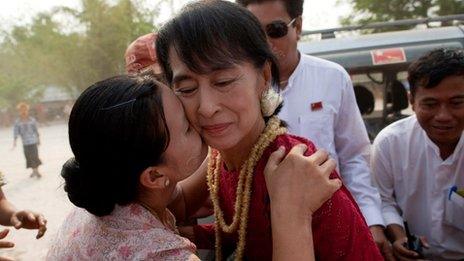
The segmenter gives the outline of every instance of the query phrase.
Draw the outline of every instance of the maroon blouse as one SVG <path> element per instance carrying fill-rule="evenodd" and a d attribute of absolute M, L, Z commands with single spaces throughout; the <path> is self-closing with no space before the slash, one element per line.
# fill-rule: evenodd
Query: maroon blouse
<path fill-rule="evenodd" d="M 352 196 L 344 185 L 313 215 L 312 224 L 313 236 L 316 259 L 321 260 L 383 260 L 360 211 Z M 303 138 L 287 134 L 277 136 L 275 141 L 267 148 L 256 166 L 253 181 L 248 223 L 246 247 L 244 256 L 246 260 L 272 260 L 272 238 L 270 216 L 270 203 L 263 173 L 265 166 L 271 153 L 283 145 L 288 153 L 294 145 L 303 143 L 308 145 L 307 156 L 313 154 L 316 150 L 314 144 Z M 221 172 L 219 193 L 221 208 L 224 213 L 225 220 L 230 223 L 233 217 L 239 171 L 226 171 L 223 164 Z M 194 226 L 195 242 L 200 249 L 214 249 L 214 224 Z M 236 233 L 232 235 L 223 233 L 223 249 L 235 249 L 235 243 L 237 239 Z M 338 174 L 334 172 L 330 177 L 339 178 Z"/>

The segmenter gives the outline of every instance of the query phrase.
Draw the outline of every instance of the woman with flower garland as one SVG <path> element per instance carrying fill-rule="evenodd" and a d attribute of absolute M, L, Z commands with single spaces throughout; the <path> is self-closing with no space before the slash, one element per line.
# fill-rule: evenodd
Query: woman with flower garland
<path fill-rule="evenodd" d="M 156 44 L 158 57 L 168 82 L 183 104 L 189 121 L 213 150 L 209 161 L 207 181 L 214 206 L 216 225 L 202 225 L 181 230 L 201 248 L 216 248 L 216 259 L 219 260 L 235 249 L 235 260 L 270 260 L 277 257 L 272 248 L 276 234 L 281 235 L 282 231 L 273 229 L 274 217 L 287 214 L 271 207 L 263 173 L 272 151 L 282 146 L 287 151 L 296 144 L 307 144 L 307 156 L 317 151 L 310 141 L 286 133 L 285 125 L 276 117 L 281 101 L 270 86 L 278 82 L 278 72 L 274 58 L 258 21 L 250 12 L 230 2 L 215 0 L 197 2 L 186 6 L 181 13 L 166 24 L 159 32 Z M 357 205 L 346 188 L 342 187 L 318 210 L 302 218 L 309 220 L 306 227 L 312 226 L 316 258 L 322 260 L 383 260 L 371 236 Z M 337 178 L 337 174 L 333 171 L 332 178 Z M 287 182 L 293 182 L 290 175 Z"/>

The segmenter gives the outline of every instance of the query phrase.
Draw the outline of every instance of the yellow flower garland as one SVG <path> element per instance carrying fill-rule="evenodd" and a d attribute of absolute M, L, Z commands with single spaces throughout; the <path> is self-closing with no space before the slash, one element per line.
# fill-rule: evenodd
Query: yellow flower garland
<path fill-rule="evenodd" d="M 269 120 L 265 129 L 252 149 L 247 160 L 245 161 L 240 169 L 236 193 L 236 197 L 234 209 L 235 212 L 231 224 L 228 225 L 224 219 L 224 215 L 220 207 L 219 196 L 218 197 L 220 174 L 220 170 L 222 165 L 221 154 L 217 151 L 212 152 L 209 161 L 207 175 L 207 182 L 210 192 L 214 208 L 215 218 L 216 256 L 216 260 L 222 260 L 221 237 L 221 231 L 227 233 L 233 233 L 238 230 L 238 242 L 236 252 L 235 260 L 242 260 L 246 242 L 246 232 L 248 220 L 248 216 L 251 194 L 251 188 L 253 177 L 254 169 L 265 150 L 276 137 L 286 133 L 286 128 L 280 126 L 280 120 L 275 116 Z"/>

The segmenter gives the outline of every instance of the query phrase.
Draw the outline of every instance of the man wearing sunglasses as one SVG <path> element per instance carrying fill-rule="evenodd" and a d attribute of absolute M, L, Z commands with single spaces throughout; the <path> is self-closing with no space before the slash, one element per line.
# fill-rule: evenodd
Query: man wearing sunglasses
<path fill-rule="evenodd" d="M 280 85 L 281 93 L 284 99 L 284 106 L 279 116 L 289 124 L 289 129 L 292 133 L 309 138 L 320 148 L 326 149 L 337 162 L 343 180 L 357 201 L 376 242 L 384 256 L 388 260 L 393 260 L 391 247 L 383 232 L 384 223 L 381 211 L 381 202 L 378 190 L 371 183 L 369 163 L 370 142 L 355 99 L 353 88 L 349 75 L 342 67 L 334 63 L 300 53 L 297 49 L 297 45 L 302 29 L 303 0 L 235 0 L 240 4 L 248 9 L 257 17 L 266 33 L 272 49 L 278 60 L 281 80 Z"/>

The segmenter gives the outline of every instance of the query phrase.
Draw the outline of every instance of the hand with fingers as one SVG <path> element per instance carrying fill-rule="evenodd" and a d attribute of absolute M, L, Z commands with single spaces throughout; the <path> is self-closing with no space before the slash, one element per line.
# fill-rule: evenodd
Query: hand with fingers
<path fill-rule="evenodd" d="M 378 225 L 374 225 L 369 227 L 370 230 L 374 240 L 382 255 L 386 261 L 394 261 L 396 260 L 393 254 L 392 246 L 385 235 L 383 227 Z"/>
<path fill-rule="evenodd" d="M 271 155 L 265 169 L 265 178 L 267 187 L 271 201 L 277 202 L 287 209 L 285 211 L 307 211 L 307 214 L 311 215 L 340 188 L 342 184 L 339 179 L 330 179 L 329 177 L 336 167 L 335 160 L 329 159 L 327 151 L 319 150 L 310 156 L 303 156 L 308 147 L 302 143 L 292 148 L 289 153 L 285 156 L 285 149 L 281 147 Z M 301 206 L 307 206 L 303 209 Z"/>
<path fill-rule="evenodd" d="M 273 260 L 277 261 L 284 260 L 315 260 L 312 233 L 312 214 L 341 187 L 341 181 L 338 179 L 330 179 L 329 176 L 335 168 L 335 162 L 328 158 L 328 154 L 321 150 L 308 157 L 304 156 L 307 149 L 307 145 L 301 144 L 292 148 L 289 153 L 285 156 L 285 150 L 282 146 L 270 156 L 264 171 L 265 179 L 270 199 L 271 211 L 271 217 L 273 244 Z"/>
<path fill-rule="evenodd" d="M 8 235 L 9 231 L 9 229 L 5 229 L 1 231 L 0 232 L 0 248 L 10 248 L 14 247 L 14 243 L 9 241 L 5 241 L 1 240 L 3 239 Z M 5 257 L 1 257 L 0 255 L 0 261 L 12 261 L 12 259 Z"/>
<path fill-rule="evenodd" d="M 407 245 L 408 239 L 407 237 L 402 237 L 393 242 L 393 253 L 398 260 L 406 261 L 411 260 L 424 260 L 422 256 L 418 253 L 412 250 L 408 249 L 408 243 Z M 421 243 L 424 248 L 429 248 L 429 245 L 424 237 L 419 237 L 419 239 Z"/>
<path fill-rule="evenodd" d="M 45 233 L 47 229 L 46 226 L 47 221 L 42 214 L 41 214 L 26 210 L 23 210 L 13 213 L 10 220 L 12 226 L 13 226 L 17 229 L 23 228 L 28 229 L 38 229 L 38 232 L 36 238 L 38 239 L 42 237 Z"/>

